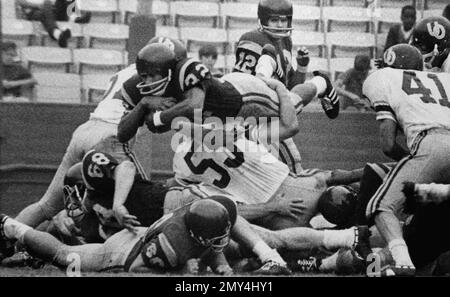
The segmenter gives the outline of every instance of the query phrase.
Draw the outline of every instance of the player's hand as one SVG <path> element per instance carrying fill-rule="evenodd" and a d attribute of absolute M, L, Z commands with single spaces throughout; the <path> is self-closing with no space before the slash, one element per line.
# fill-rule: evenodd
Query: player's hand
<path fill-rule="evenodd" d="M 297 62 L 298 66 L 303 67 L 305 67 L 309 65 L 310 59 L 309 52 L 307 48 L 306 47 L 302 47 L 297 50 Z"/>
<path fill-rule="evenodd" d="M 157 110 L 165 110 L 171 107 L 176 104 L 176 100 L 174 98 L 170 97 L 150 96 L 146 96 L 142 98 L 141 102 L 145 107 L 147 111 L 151 113 L 156 111 Z"/>
<path fill-rule="evenodd" d="M 376 58 L 378 59 L 374 59 L 374 64 L 377 69 L 385 68 L 383 67 L 385 66 L 383 58 Z"/>
<path fill-rule="evenodd" d="M 221 264 L 215 268 L 214 273 L 225 276 L 229 276 L 234 274 L 233 269 L 227 264 Z"/>
<path fill-rule="evenodd" d="M 272 78 L 268 78 L 263 76 L 260 76 L 259 78 L 264 81 L 268 87 L 274 90 L 278 90 L 277 89 L 285 87 L 282 82 L 281 82 L 278 80 Z"/>
<path fill-rule="evenodd" d="M 81 234 L 81 230 L 77 227 L 73 219 L 68 216 L 66 210 L 60 211 L 57 215 L 52 218 L 52 221 L 55 227 L 58 231 L 60 233 L 65 236 L 69 237 L 76 236 Z"/>
<path fill-rule="evenodd" d="M 295 218 L 296 218 L 300 215 L 304 213 L 303 212 L 306 208 L 303 203 L 303 200 L 296 197 L 292 197 L 288 198 L 285 197 L 285 193 L 277 195 L 277 196 L 271 203 L 272 207 L 274 208 L 275 212 L 282 216 L 289 216 Z"/>
<path fill-rule="evenodd" d="M 193 258 L 188 260 L 187 261 L 185 265 L 183 273 L 190 274 L 198 275 L 200 272 L 199 261 L 201 260 Z"/>
<path fill-rule="evenodd" d="M 125 206 L 121 205 L 113 207 L 113 212 L 115 217 L 120 225 L 121 226 L 129 230 L 130 232 L 137 233 L 137 229 L 136 227 L 141 225 L 142 224 L 138 221 L 136 216 L 132 215 L 131 216 Z"/>

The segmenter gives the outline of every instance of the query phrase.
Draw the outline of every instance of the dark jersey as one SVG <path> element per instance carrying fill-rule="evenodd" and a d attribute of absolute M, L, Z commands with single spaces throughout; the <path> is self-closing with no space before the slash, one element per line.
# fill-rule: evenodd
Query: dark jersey
<path fill-rule="evenodd" d="M 125 269 L 127 271 L 136 258 L 140 255 L 148 267 L 156 269 L 162 269 L 165 271 L 172 269 L 180 269 L 190 258 L 199 258 L 209 250 L 197 242 L 194 238 L 190 236 L 189 232 L 185 223 L 185 215 L 190 206 L 190 204 L 178 209 L 171 213 L 165 215 L 149 227 L 145 235 L 136 245 L 131 251 L 125 264 Z"/>
<path fill-rule="evenodd" d="M 177 63 L 175 72 L 172 74 L 172 78 L 163 97 L 174 97 L 179 103 L 185 99 L 185 92 L 195 87 L 201 88 L 205 93 L 205 98 L 203 110 L 209 116 L 216 116 L 223 119 L 228 116 L 235 116 L 238 112 L 242 104 L 242 96 L 231 84 L 218 78 L 214 78 L 206 67 L 199 62 L 192 59 L 185 59 Z M 123 84 L 122 91 L 122 97 L 127 110 L 133 109 L 145 95 L 140 94 L 139 90 L 137 89 L 136 85 L 141 82 L 141 78 L 136 74 Z"/>
<path fill-rule="evenodd" d="M 292 41 L 290 37 L 278 39 L 273 38 L 269 35 L 258 29 L 246 33 L 241 36 L 236 49 L 236 63 L 233 71 L 248 73 L 254 75 L 256 74 L 255 70 L 265 44 L 272 44 L 275 48 L 277 52 L 276 58 L 277 62 L 276 73 L 276 78 L 287 85 L 294 70 L 293 68 L 292 49 Z"/>
<path fill-rule="evenodd" d="M 114 192 L 115 188 L 114 171 L 118 164 L 117 160 L 108 154 L 92 150 L 86 154 L 83 160 L 83 178 L 89 191 L 89 203 L 92 205 L 98 204 L 107 210 L 112 210 Z M 165 195 L 167 192 L 167 187 L 162 183 L 143 180 L 137 175 L 124 205 L 131 215 L 135 215 L 143 226 L 149 226 L 163 215 L 163 208 Z"/>

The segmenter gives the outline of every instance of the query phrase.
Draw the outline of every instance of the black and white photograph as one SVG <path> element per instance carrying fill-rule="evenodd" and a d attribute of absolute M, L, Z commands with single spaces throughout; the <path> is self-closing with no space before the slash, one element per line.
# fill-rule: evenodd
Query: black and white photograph
<path fill-rule="evenodd" d="M 0 0 L 0 277 L 13 278 L 58 277 L 105 278 L 149 278 L 153 284 L 163 284 L 168 296 L 235 295 L 271 296 L 302 283 L 302 279 L 413 278 L 450 276 L 450 0 Z"/>

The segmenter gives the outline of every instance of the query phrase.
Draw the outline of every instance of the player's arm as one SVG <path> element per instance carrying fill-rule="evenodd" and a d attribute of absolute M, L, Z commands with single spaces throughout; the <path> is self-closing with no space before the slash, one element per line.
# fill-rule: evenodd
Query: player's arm
<path fill-rule="evenodd" d="M 129 214 L 127 208 L 126 210 L 125 204 L 134 182 L 136 173 L 136 168 L 134 164 L 130 161 L 123 161 L 114 169 L 114 173 L 115 187 L 113 199 L 113 206 L 112 208 L 114 215 L 121 226 L 133 232 L 136 231 L 136 227 L 141 225 L 136 216 Z"/>
<path fill-rule="evenodd" d="M 397 131 L 397 123 L 390 119 L 384 119 L 380 121 L 380 126 L 379 135 L 382 148 L 385 155 L 397 161 L 401 160 L 403 158 L 408 155 L 408 151 L 404 150 L 396 141 Z"/>
<path fill-rule="evenodd" d="M 199 266 L 209 266 L 211 269 L 215 274 L 224 275 L 232 275 L 233 271 L 228 262 L 223 252 L 217 253 L 213 252 L 209 252 L 200 259 L 200 262 Z"/>
<path fill-rule="evenodd" d="M 265 203 L 251 204 L 238 204 L 238 211 L 239 215 L 249 221 L 266 217 L 270 215 L 291 216 L 295 218 L 299 215 L 303 213 L 304 209 L 306 208 L 302 200 L 297 197 L 284 197 L 280 198 L 275 198 Z"/>
<path fill-rule="evenodd" d="M 195 87 L 185 92 L 185 99 L 172 107 L 168 109 L 161 112 L 160 117 L 161 123 L 164 125 L 171 125 L 172 121 L 173 120 L 178 117 L 185 117 L 193 121 L 195 109 L 202 110 L 203 108 L 205 97 L 205 91 L 199 87 Z"/>
<path fill-rule="evenodd" d="M 304 47 L 303 47 L 299 49 L 298 48 L 297 53 L 296 61 L 297 66 L 295 71 L 295 67 L 292 68 L 288 74 L 288 89 L 290 90 L 297 85 L 302 84 L 305 82 L 308 69 L 309 61 L 310 63 L 309 51 Z"/>

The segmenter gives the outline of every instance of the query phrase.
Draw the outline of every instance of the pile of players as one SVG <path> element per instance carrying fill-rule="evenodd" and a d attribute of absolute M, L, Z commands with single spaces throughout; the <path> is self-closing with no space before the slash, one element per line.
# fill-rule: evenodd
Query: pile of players
<path fill-rule="evenodd" d="M 396 45 L 386 51 L 379 69 L 368 77 L 362 90 L 377 113 L 383 152 L 394 161 L 387 164 L 369 163 L 363 168 L 350 171 L 336 170 L 302 169 L 298 150 L 291 138 L 300 130 L 297 118 L 303 107 L 318 96 L 326 115 L 332 119 L 339 115 L 339 100 L 328 76 L 316 71 L 312 80 L 304 81 L 309 60 L 307 50 L 300 50 L 295 60 L 291 58 L 292 4 L 288 1 L 261 0 L 258 9 L 259 29 L 242 35 L 237 47 L 235 71 L 219 79 L 213 78 L 205 66 L 187 56 L 183 43 L 170 38 L 156 36 L 139 52 L 136 62 L 112 77 L 109 89 L 88 121 L 76 129 L 62 162 L 48 190 L 40 201 L 27 207 L 14 219 L 2 214 L 0 218 L 0 248 L 6 263 L 14 263 L 14 252 L 25 249 L 32 256 L 61 267 L 70 265 L 74 254 L 79 256 L 81 271 L 181 272 L 193 258 L 198 265 L 188 273 L 212 272 L 225 275 L 249 272 L 257 274 L 288 275 L 296 271 L 328 272 L 391 276 L 422 274 L 441 275 L 450 272 L 447 202 L 450 159 L 446 148 L 450 143 L 450 74 L 436 72 L 450 67 L 450 22 L 440 17 L 423 19 L 415 28 L 411 45 Z M 176 132 L 166 149 L 174 149 L 173 168 L 175 177 L 163 182 L 150 181 L 131 149 L 137 130 L 144 125 L 153 133 Z M 311 227 L 312 219 L 320 219 L 319 213 L 333 225 L 323 229 Z M 395 142 L 399 129 L 406 135 L 407 148 Z"/>

